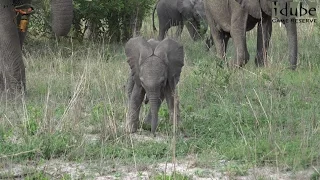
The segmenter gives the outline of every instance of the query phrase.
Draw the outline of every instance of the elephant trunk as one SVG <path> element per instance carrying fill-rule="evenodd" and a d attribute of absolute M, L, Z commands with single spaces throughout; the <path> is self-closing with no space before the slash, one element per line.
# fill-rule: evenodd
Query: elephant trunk
<path fill-rule="evenodd" d="M 152 121 L 151 119 L 151 131 L 155 137 L 155 133 L 158 123 L 158 113 L 160 105 L 160 98 L 150 97 L 149 96 L 149 100 L 151 112 Z"/>
<path fill-rule="evenodd" d="M 298 50 L 297 43 L 297 30 L 296 23 L 287 23 L 285 24 L 288 38 L 288 46 L 289 56 L 289 60 L 291 64 L 291 69 L 296 69 L 297 65 L 297 54 Z"/>
<path fill-rule="evenodd" d="M 71 28 L 73 17 L 73 7 L 72 0 L 51 0 L 51 4 L 52 22 L 52 28 L 54 33 L 58 36 L 66 36 L 70 30 Z"/>
<path fill-rule="evenodd" d="M 9 4 L 9 6 L 1 9 L 0 16 L 0 35 L 1 33 L 0 40 L 0 91 L 6 90 L 4 91 L 9 90 L 9 92 L 14 92 L 18 90 L 25 89 L 25 67 L 22 59 L 22 55 L 20 45 L 19 36 L 15 22 L 12 20 L 15 18 L 15 14 L 13 10 L 13 6 Z"/>

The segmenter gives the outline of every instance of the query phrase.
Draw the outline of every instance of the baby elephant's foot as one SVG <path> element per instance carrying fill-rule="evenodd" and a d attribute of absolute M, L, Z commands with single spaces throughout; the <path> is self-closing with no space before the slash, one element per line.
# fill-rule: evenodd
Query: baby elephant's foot
<path fill-rule="evenodd" d="M 151 112 L 149 112 L 147 116 L 144 120 L 144 121 L 142 125 L 142 129 L 147 130 L 149 130 L 150 132 L 151 128 Z"/>
<path fill-rule="evenodd" d="M 129 122 L 128 124 L 127 122 L 126 128 L 126 132 L 129 133 L 133 133 L 137 132 L 138 127 L 137 123 L 135 123 Z"/>
<path fill-rule="evenodd" d="M 151 129 L 151 124 L 149 123 L 144 122 L 142 125 L 142 129 L 145 130 L 146 130 L 150 131 Z"/>

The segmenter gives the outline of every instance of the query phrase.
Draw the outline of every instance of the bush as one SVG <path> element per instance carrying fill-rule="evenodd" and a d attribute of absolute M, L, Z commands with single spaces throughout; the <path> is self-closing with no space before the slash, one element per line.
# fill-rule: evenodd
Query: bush
<path fill-rule="evenodd" d="M 156 0 L 82 0 L 73 0 L 74 6 L 74 10 L 73 31 L 69 34 L 79 40 L 86 38 L 97 40 L 98 39 L 105 38 L 109 41 L 114 42 L 123 42 L 128 40 L 135 32 L 139 33 L 142 23 L 143 18 L 148 15 L 151 11 Z M 50 0 L 34 0 L 33 5 L 36 11 L 32 16 L 29 26 L 29 36 L 38 38 L 41 37 L 54 37 L 52 30 L 51 31 L 50 16 Z"/>
<path fill-rule="evenodd" d="M 84 0 L 75 0 L 74 19 L 73 26 L 74 24 L 75 35 L 78 39 L 82 39 L 87 32 L 86 36 L 91 39 L 107 38 L 112 42 L 118 42 L 127 40 L 133 35 L 134 31 L 139 31 L 141 27 L 143 18 L 149 13 L 153 6 L 154 0 L 111 0 L 94 0 L 90 1 Z"/>
<path fill-rule="evenodd" d="M 32 36 L 36 38 L 40 36 L 43 37 L 48 37 L 53 36 L 53 32 L 51 28 L 50 19 L 50 1 L 48 0 L 34 0 L 32 3 L 33 6 L 35 10 L 35 12 L 32 16 L 29 22 L 28 31 L 28 36 Z"/>

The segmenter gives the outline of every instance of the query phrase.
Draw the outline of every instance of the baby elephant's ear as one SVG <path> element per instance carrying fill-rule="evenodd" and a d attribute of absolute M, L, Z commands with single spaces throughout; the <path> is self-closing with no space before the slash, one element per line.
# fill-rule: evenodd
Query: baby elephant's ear
<path fill-rule="evenodd" d="M 135 37 L 137 38 L 132 38 L 126 43 L 125 48 L 125 53 L 127 57 L 127 61 L 130 67 L 134 77 L 136 84 L 140 85 L 141 84 L 139 76 L 139 66 L 149 57 L 153 54 L 153 51 L 150 45 L 144 38 L 140 37 Z"/>
<path fill-rule="evenodd" d="M 152 38 L 147 41 L 151 46 L 153 50 L 154 51 L 156 47 L 157 47 L 160 42 L 161 41 L 156 40 Z"/>
<path fill-rule="evenodd" d="M 184 51 L 183 46 L 176 41 L 170 38 L 167 38 L 162 41 L 159 44 L 156 48 L 154 54 L 160 57 L 168 66 L 168 81 L 171 89 L 174 89 L 180 78 L 180 74 L 183 66 L 184 66 Z"/>

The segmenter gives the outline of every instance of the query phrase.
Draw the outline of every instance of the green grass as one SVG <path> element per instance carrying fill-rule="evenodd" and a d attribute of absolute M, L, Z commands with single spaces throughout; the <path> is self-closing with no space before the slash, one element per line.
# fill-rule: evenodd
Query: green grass
<path fill-rule="evenodd" d="M 153 179 L 156 180 L 188 180 L 192 179 L 184 175 L 177 173 L 175 174 L 173 174 L 169 176 L 170 175 L 164 175 L 160 174 L 155 176 Z"/>
<path fill-rule="evenodd" d="M 175 146 L 177 159 L 183 159 L 191 154 L 199 157 L 198 165 L 217 169 L 218 160 L 227 160 L 235 163 L 221 169 L 239 175 L 245 174 L 248 166 L 267 166 L 284 167 L 294 170 L 319 166 L 320 132 L 320 90 L 319 48 L 320 42 L 317 28 L 310 34 L 307 27 L 299 26 L 299 66 L 296 71 L 288 70 L 285 30 L 275 25 L 269 56 L 269 66 L 265 68 L 255 68 L 253 60 L 256 45 L 255 32 L 248 34 L 248 47 L 252 58 L 245 68 L 233 71 L 226 68 L 214 55 L 214 50 L 206 53 L 203 42 L 192 42 L 188 35 L 184 32 L 181 42 L 184 44 L 186 61 L 178 87 L 183 128 L 190 137 L 186 138 L 178 137 Z M 160 111 L 160 125 L 157 131 L 165 137 L 165 141 L 135 141 L 125 134 L 123 128 L 127 110 L 127 95 L 124 87 L 129 70 L 124 53 L 123 45 L 113 45 L 88 42 L 80 43 L 63 41 L 58 45 L 48 41 L 29 40 L 28 46 L 25 47 L 25 61 L 27 69 L 27 94 L 23 99 L 2 100 L 0 104 L 0 164 L 6 162 L 22 163 L 29 160 L 35 160 L 61 158 L 72 161 L 101 160 L 113 163 L 131 164 L 135 162 L 139 164 L 151 164 L 159 162 L 170 161 L 172 156 L 172 128 L 168 123 L 168 111 L 165 104 Z M 87 135 L 97 135 L 98 141 L 88 141 Z M 228 57 L 233 56 L 232 42 L 229 42 Z M 144 106 L 141 112 L 141 119 L 146 116 L 148 108 Z M 151 27 L 145 25 L 144 30 L 145 36 L 152 36 L 147 30 Z M 173 177 L 158 175 L 155 179 L 170 179 Z M 188 179 L 182 175 L 180 179 Z"/>

